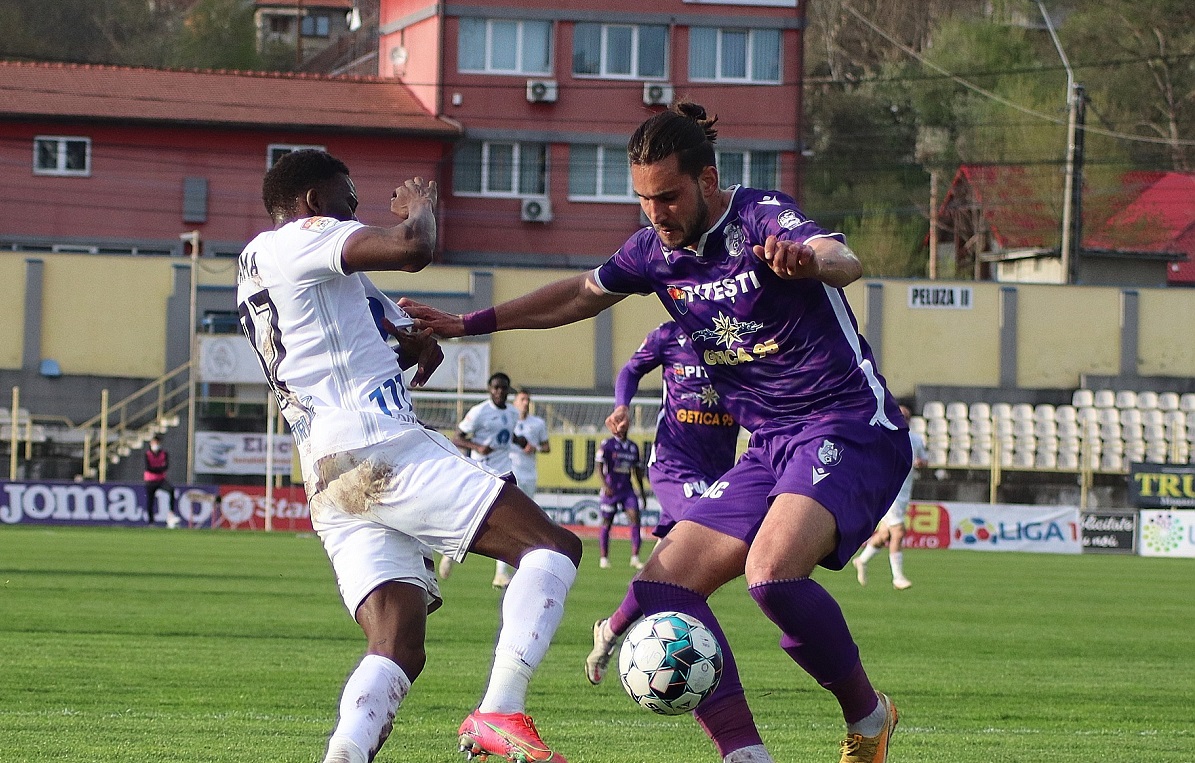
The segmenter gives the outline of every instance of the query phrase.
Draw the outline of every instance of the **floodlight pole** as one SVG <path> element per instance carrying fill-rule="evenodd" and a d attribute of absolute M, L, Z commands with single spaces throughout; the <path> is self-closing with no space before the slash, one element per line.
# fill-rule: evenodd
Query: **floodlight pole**
<path fill-rule="evenodd" d="M 195 389 L 196 375 L 196 353 L 197 335 L 196 331 L 197 313 L 197 292 L 198 260 L 200 248 L 200 231 L 194 230 L 179 236 L 183 241 L 190 244 L 190 271 L 189 330 L 188 397 L 187 424 L 187 453 L 186 480 L 188 485 L 194 484 L 194 455 L 196 404 Z"/>

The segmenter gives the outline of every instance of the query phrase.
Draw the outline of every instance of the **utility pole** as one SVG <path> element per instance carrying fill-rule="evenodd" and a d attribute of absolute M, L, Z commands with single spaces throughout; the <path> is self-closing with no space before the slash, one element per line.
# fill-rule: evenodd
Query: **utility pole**
<path fill-rule="evenodd" d="M 930 280 L 937 280 L 938 276 L 938 191 L 939 177 L 938 170 L 935 168 L 930 170 L 929 235 L 929 251 L 928 276 Z"/>
<path fill-rule="evenodd" d="M 1056 49 L 1063 63 L 1067 76 L 1068 121 L 1066 167 L 1061 230 L 1060 259 L 1062 282 L 1066 284 L 1074 283 L 1080 246 L 1082 189 L 1081 175 L 1082 159 L 1082 137 L 1083 87 L 1075 83 L 1073 70 L 1058 38 L 1051 20 L 1041 0 L 1036 1 Z"/>
<path fill-rule="evenodd" d="M 196 326 L 197 322 L 197 294 L 198 260 L 200 253 L 200 232 L 195 230 L 188 233 L 180 234 L 180 239 L 189 245 L 190 273 L 189 320 L 189 356 L 187 376 L 188 384 L 187 427 L 187 458 L 186 477 L 188 485 L 194 483 L 194 456 L 196 405 L 197 364 L 196 360 L 197 342 Z"/>

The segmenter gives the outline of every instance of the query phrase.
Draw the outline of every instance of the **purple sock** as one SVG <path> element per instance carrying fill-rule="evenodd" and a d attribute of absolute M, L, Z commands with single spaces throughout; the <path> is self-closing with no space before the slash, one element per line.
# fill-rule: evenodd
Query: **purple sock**
<path fill-rule="evenodd" d="M 642 617 L 643 613 L 634 595 L 633 587 L 629 586 L 626 595 L 621 603 L 608 620 L 608 625 L 615 636 L 620 636 L 627 631 L 630 625 Z"/>
<path fill-rule="evenodd" d="M 713 633 L 721 647 L 723 656 L 723 669 L 718 688 L 694 711 L 694 716 L 714 743 L 722 757 L 737 749 L 763 744 L 746 701 L 734 658 L 720 625 L 703 597 L 695 591 L 674 584 L 635 580 L 632 584 L 633 593 L 646 615 L 663 611 L 676 611 L 696 617 Z"/>
<path fill-rule="evenodd" d="M 749 592 L 766 615 L 779 626 L 783 634 L 780 643 L 785 652 L 821 685 L 833 693 L 838 700 L 847 723 L 854 723 L 870 714 L 877 707 L 878 699 L 860 661 L 859 653 L 839 606 L 830 594 L 811 578 L 796 579 L 758 583 L 749 587 Z"/>
<path fill-rule="evenodd" d="M 630 528 L 631 549 L 633 555 L 638 556 L 641 548 L 641 527 L 637 524 L 632 524 Z"/>
<path fill-rule="evenodd" d="M 599 538 L 600 556 L 605 559 L 609 554 L 609 547 L 611 532 L 611 527 L 605 524 L 602 524 L 599 530 Z"/>

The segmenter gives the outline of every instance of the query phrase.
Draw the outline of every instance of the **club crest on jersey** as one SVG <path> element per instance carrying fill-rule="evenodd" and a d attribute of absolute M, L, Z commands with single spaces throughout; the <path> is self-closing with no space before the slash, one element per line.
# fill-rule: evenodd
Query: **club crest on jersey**
<path fill-rule="evenodd" d="M 725 246 L 728 254 L 733 257 L 738 257 L 742 255 L 745 245 L 745 236 L 740 225 L 728 224 L 723 230 Z"/>
<path fill-rule="evenodd" d="M 319 233 L 325 231 L 340 221 L 333 218 L 316 216 L 307 219 L 301 224 L 301 229 L 308 230 Z"/>
<path fill-rule="evenodd" d="M 788 230 L 792 230 L 801 225 L 805 222 L 792 209 L 787 209 L 778 214 L 777 221 L 780 226 Z"/>
<path fill-rule="evenodd" d="M 841 451 L 839 447 L 828 439 L 824 439 L 822 444 L 819 448 L 817 454 L 819 461 L 826 466 L 832 466 L 838 464 L 841 460 Z"/>
<path fill-rule="evenodd" d="M 706 329 L 691 333 L 692 338 L 697 341 L 711 341 L 729 348 L 742 343 L 747 335 L 753 334 L 763 328 L 763 324 L 758 322 L 744 322 L 720 312 L 718 316 L 713 319 L 714 325 L 713 329 Z"/>
<path fill-rule="evenodd" d="M 667 288 L 667 293 L 674 303 L 678 312 L 683 315 L 688 313 L 688 298 L 686 292 L 682 287 L 669 285 Z"/>

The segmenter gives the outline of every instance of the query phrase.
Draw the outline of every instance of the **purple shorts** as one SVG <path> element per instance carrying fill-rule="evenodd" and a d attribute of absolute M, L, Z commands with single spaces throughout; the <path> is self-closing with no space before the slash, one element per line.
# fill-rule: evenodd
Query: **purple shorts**
<path fill-rule="evenodd" d="M 653 462 L 648 469 L 649 481 L 660 505 L 660 521 L 651 533 L 657 537 L 664 538 L 675 524 L 685 517 L 689 509 L 701 495 L 717 479 L 704 476 L 696 470 L 674 462 Z"/>
<path fill-rule="evenodd" d="M 617 493 L 611 496 L 601 496 L 600 501 L 600 511 L 603 516 L 611 517 L 620 511 L 631 510 L 636 510 L 640 509 L 638 496 L 633 492 Z"/>
<path fill-rule="evenodd" d="M 819 502 L 834 516 L 839 534 L 837 549 L 819 563 L 832 570 L 842 569 L 868 537 L 896 497 L 912 465 L 912 456 L 908 430 L 891 430 L 854 419 L 823 417 L 755 432 L 744 455 L 688 512 L 684 518 L 751 544 L 776 496 L 787 493 L 807 496 Z"/>

